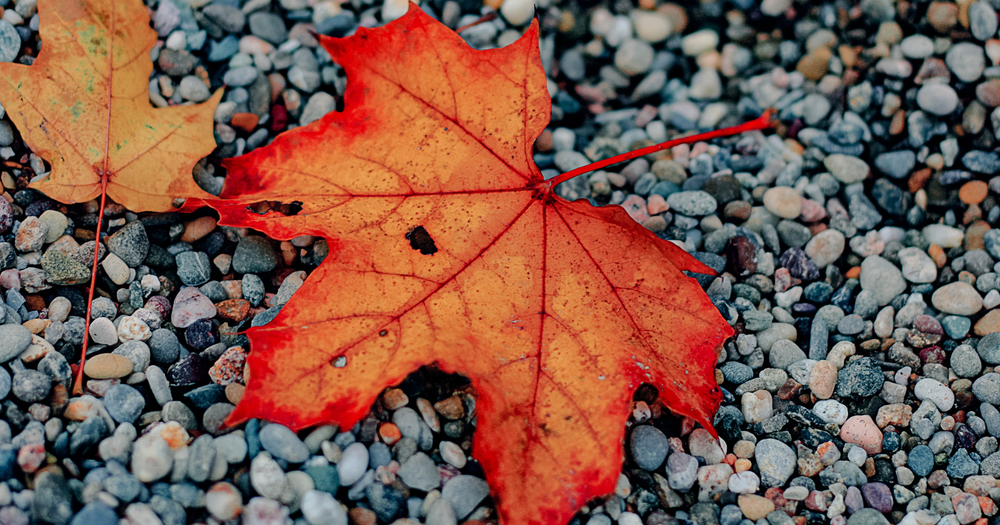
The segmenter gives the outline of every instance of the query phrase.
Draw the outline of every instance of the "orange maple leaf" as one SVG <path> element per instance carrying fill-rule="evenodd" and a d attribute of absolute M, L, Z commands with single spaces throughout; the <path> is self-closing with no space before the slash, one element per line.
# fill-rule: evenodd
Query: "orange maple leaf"
<path fill-rule="evenodd" d="M 211 99 L 199 105 L 153 108 L 149 102 L 148 85 L 153 65 L 149 54 L 158 37 L 149 24 L 149 15 L 140 0 L 39 0 L 40 34 L 44 46 L 32 66 L 0 62 L 0 99 L 28 146 L 51 164 L 51 173 L 30 185 L 55 200 L 68 204 L 88 201 L 105 194 L 132 211 L 170 211 L 176 198 L 215 198 L 198 187 L 192 176 L 193 164 L 216 148 L 212 129 L 214 109 L 223 94 L 220 89 Z"/>
<path fill-rule="evenodd" d="M 450 30 L 412 6 L 407 15 L 379 29 L 359 29 L 352 38 L 322 38 L 322 44 L 348 74 L 345 110 L 279 136 L 271 145 L 226 163 L 229 173 L 221 200 L 211 203 L 222 215 L 222 224 L 253 228 L 283 240 L 307 234 L 328 238 L 331 252 L 270 325 L 249 329 L 251 374 L 245 395 L 227 422 L 232 425 L 256 416 L 297 428 L 333 422 L 347 429 L 365 415 L 381 391 L 427 363 L 468 376 L 479 395 L 474 455 L 483 465 L 503 523 L 566 523 L 587 500 L 611 492 L 622 465 L 622 444 L 633 392 L 642 382 L 655 385 L 672 411 L 695 418 L 708 428 L 721 396 L 713 375 L 719 345 L 733 333 L 695 281 L 681 271 L 713 272 L 680 249 L 636 224 L 619 206 L 596 208 L 585 201 L 569 202 L 555 195 L 532 160 L 532 143 L 549 121 L 550 99 L 539 57 L 537 22 L 519 40 L 503 49 L 474 51 Z M 300 202 L 299 214 L 255 213 L 248 205 L 261 201 Z"/>

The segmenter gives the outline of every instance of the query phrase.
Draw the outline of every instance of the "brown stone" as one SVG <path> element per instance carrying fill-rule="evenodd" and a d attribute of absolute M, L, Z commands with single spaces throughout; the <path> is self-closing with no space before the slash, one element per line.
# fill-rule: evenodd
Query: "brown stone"
<path fill-rule="evenodd" d="M 962 202 L 968 204 L 979 204 L 985 199 L 989 191 L 988 183 L 980 180 L 974 180 L 963 184 L 959 191 L 959 197 Z"/>
<path fill-rule="evenodd" d="M 225 391 L 226 397 L 229 402 L 235 405 L 240 402 L 244 394 L 245 390 L 245 386 L 239 383 L 231 383 L 225 386 Z"/>
<path fill-rule="evenodd" d="M 740 200 L 742 201 L 734 201 L 727 204 L 724 209 L 724 216 L 729 219 L 746 220 L 750 215 L 752 211 L 752 206 L 748 202 Z"/>
<path fill-rule="evenodd" d="M 931 80 L 939 81 L 945 83 L 951 82 L 951 73 L 944 61 L 938 58 L 926 58 L 918 70 L 914 80 L 916 84 L 921 85 Z"/>
<path fill-rule="evenodd" d="M 836 365 L 828 360 L 821 360 L 815 364 L 810 375 L 809 386 L 815 396 L 819 399 L 828 399 L 832 397 L 837 380 L 838 372 Z"/>
<path fill-rule="evenodd" d="M 749 494 L 739 495 L 738 504 L 745 517 L 753 521 L 756 521 L 765 518 L 770 512 L 774 511 L 775 507 L 774 503 L 765 497 Z"/>
<path fill-rule="evenodd" d="M 215 218 L 210 216 L 204 216 L 185 223 L 185 229 L 180 241 L 191 243 L 195 242 L 205 237 L 216 228 L 217 222 Z"/>
<path fill-rule="evenodd" d="M 990 230 L 990 225 L 984 221 L 978 220 L 969 225 L 966 231 L 966 235 L 963 244 L 964 249 L 968 251 L 978 249 L 984 249 L 983 238 L 986 232 Z"/>
<path fill-rule="evenodd" d="M 101 354 L 88 358 L 84 366 L 84 372 L 88 377 L 96 379 L 107 379 L 124 377 L 132 373 L 133 369 L 133 364 L 131 360 L 124 356 L 113 354 Z"/>
<path fill-rule="evenodd" d="M 826 47 L 819 47 L 812 52 L 801 59 L 798 64 L 796 70 L 798 71 L 809 80 L 818 81 L 827 73 L 829 62 L 832 56 L 830 49 Z"/>
<path fill-rule="evenodd" d="M 249 313 L 250 309 L 250 303 L 244 299 L 229 299 L 216 303 L 217 315 L 225 320 L 232 321 L 237 323 L 245 319 Z"/>
<path fill-rule="evenodd" d="M 924 187 L 924 186 L 930 178 L 933 172 L 931 168 L 925 168 L 913 172 L 913 173 L 908 181 L 908 188 L 911 193 L 915 193 Z"/>
<path fill-rule="evenodd" d="M 665 230 L 667 225 L 666 220 L 661 216 L 654 216 L 649 218 L 648 218 L 642 222 L 642 226 L 649 230 L 653 232 L 660 232 Z"/>
<path fill-rule="evenodd" d="M 376 525 L 376 514 L 371 510 L 358 507 L 354 507 L 348 512 L 349 520 L 351 525 Z"/>
<path fill-rule="evenodd" d="M 991 333 L 1000 332 L 1000 310 L 996 309 L 993 309 L 983 316 L 974 326 L 973 330 L 976 335 L 981 337 Z"/>
<path fill-rule="evenodd" d="M 382 402 L 386 409 L 392 411 L 407 405 L 409 402 L 409 398 L 402 390 L 395 388 L 391 388 L 386 390 L 382 397 Z"/>
<path fill-rule="evenodd" d="M 888 425 L 905 426 L 909 425 L 912 414 L 912 409 L 909 405 L 901 404 L 891 404 L 882 406 L 878 411 L 876 418 L 876 423 L 880 428 L 884 428 Z"/>
<path fill-rule="evenodd" d="M 658 9 L 659 12 L 665 14 L 670 20 L 673 31 L 677 34 L 683 34 L 688 22 L 688 18 L 685 9 L 679 5 L 674 3 L 662 4 Z"/>
<path fill-rule="evenodd" d="M 454 420 L 462 418 L 465 414 L 463 403 L 458 396 L 452 396 L 434 404 L 434 407 L 437 412 L 447 419 Z"/>
<path fill-rule="evenodd" d="M 976 97 L 980 102 L 989 107 L 993 107 L 1000 106 L 1000 80 L 996 79 L 991 79 L 980 83 L 976 88 Z"/>
<path fill-rule="evenodd" d="M 959 7 L 952 2 L 936 1 L 929 5 L 926 16 L 928 21 L 933 28 L 939 32 L 946 33 L 955 27 L 958 22 Z"/>

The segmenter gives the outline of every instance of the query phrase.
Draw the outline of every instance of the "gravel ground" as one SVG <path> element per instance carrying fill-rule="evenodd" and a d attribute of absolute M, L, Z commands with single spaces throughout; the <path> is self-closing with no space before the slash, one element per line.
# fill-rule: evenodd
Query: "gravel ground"
<path fill-rule="evenodd" d="M 573 523 L 635 525 L 774 525 L 987 524 L 998 512 L 1000 465 L 1000 307 L 999 178 L 1000 80 L 997 0 L 802 3 L 788 0 L 676 3 L 647 0 L 587 4 L 540 0 L 541 48 L 553 101 L 553 122 L 537 143 L 536 161 L 549 175 L 688 132 L 738 123 L 776 107 L 781 129 L 674 149 L 562 184 L 560 195 L 624 206 L 635 220 L 721 272 L 721 277 L 696 276 L 738 335 L 724 345 L 716 376 L 727 397 L 714 422 L 723 440 L 670 415 L 651 388 L 639 389 L 625 445 L 627 459 L 615 493 L 584 508 Z M 93 317 L 85 396 L 70 397 L 71 364 L 79 361 L 96 216 L 95 203 L 66 207 L 23 187 L 47 165 L 29 153 L 0 108 L 0 179 L 6 191 L 0 202 L 0 288 L 7 308 L 0 308 L 0 525 L 43 523 L 84 525 L 217 523 L 330 525 L 387 523 L 440 525 L 496 519 L 480 466 L 469 454 L 475 422 L 475 397 L 462 378 L 424 369 L 382 395 L 369 417 L 352 430 L 323 427 L 296 435 L 283 426 L 254 421 L 229 433 L 218 427 L 241 396 L 246 343 L 238 330 L 268 322 L 328 252 L 324 240 L 305 237 L 280 243 L 237 229 L 218 227 L 210 214 L 138 216 L 110 206 Z M 203 188 L 218 193 L 223 180 L 217 161 L 263 146 L 277 133 L 342 107 L 345 74 L 317 45 L 312 32 L 338 36 L 400 16 L 407 7 L 401 0 L 248 0 L 161 0 L 148 6 L 158 34 L 149 99 L 158 107 L 202 101 L 225 84 L 226 96 L 215 115 L 218 150 L 193 173 Z M 0 59 L 30 64 L 39 46 L 35 0 L 0 0 Z M 461 33 L 477 49 L 503 45 L 517 38 L 532 15 L 532 0 L 505 0 L 498 17 Z M 496 1 L 433 0 L 422 7 L 454 29 L 494 10 Z"/>

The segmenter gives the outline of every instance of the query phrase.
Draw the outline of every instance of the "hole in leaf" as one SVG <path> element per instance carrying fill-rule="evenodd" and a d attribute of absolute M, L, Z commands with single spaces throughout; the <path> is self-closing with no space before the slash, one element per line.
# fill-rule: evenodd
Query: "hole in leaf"
<path fill-rule="evenodd" d="M 247 206 L 248 210 L 260 215 L 264 215 L 272 211 L 279 213 L 286 216 L 296 216 L 302 209 L 302 201 L 294 201 L 290 203 L 283 203 L 279 201 L 261 201 Z"/>
<path fill-rule="evenodd" d="M 338 368 L 342 368 L 346 366 L 347 364 L 347 360 L 346 356 L 339 356 L 332 363 L 334 367 Z"/>
<path fill-rule="evenodd" d="M 418 226 L 404 236 L 409 240 L 410 245 L 413 250 L 417 250 L 424 255 L 431 255 L 439 251 L 433 239 L 423 226 Z"/>

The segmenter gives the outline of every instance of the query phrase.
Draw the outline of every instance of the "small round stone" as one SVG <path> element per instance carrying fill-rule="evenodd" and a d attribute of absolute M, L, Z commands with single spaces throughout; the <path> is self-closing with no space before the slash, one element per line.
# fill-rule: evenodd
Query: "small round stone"
<path fill-rule="evenodd" d="M 123 355 L 111 354 L 99 354 L 88 358 L 84 366 L 84 373 L 89 377 L 96 379 L 104 379 L 119 378 L 127 376 L 132 373 L 134 369 L 132 360 Z"/>
<path fill-rule="evenodd" d="M 105 407 L 112 418 L 121 423 L 132 423 L 138 418 L 145 406 L 145 401 L 141 393 L 130 385 L 118 384 L 109 388 L 104 398 Z"/>
<path fill-rule="evenodd" d="M 274 423 L 264 426 L 260 431 L 259 436 L 262 446 L 275 457 L 293 463 L 303 463 L 309 456 L 309 451 L 305 444 L 289 429 L 283 425 Z"/>
<path fill-rule="evenodd" d="M 917 91 L 917 103 L 923 110 L 938 116 L 948 115 L 954 111 L 958 104 L 958 95 L 952 87 L 946 84 L 934 83 L 924 85 Z"/>
<path fill-rule="evenodd" d="M 20 400 L 27 403 L 32 403 L 41 401 L 47 397 L 51 389 L 52 381 L 48 375 L 42 372 L 28 369 L 15 372 L 12 381 L 12 391 L 15 397 Z"/>
<path fill-rule="evenodd" d="M 802 197 L 793 189 L 788 187 L 775 187 L 768 190 L 764 193 L 763 200 L 765 208 L 773 214 L 786 219 L 794 219 L 800 214 Z"/>
<path fill-rule="evenodd" d="M 959 42 L 952 45 L 948 50 L 945 56 L 945 62 L 950 69 L 961 82 L 973 82 L 977 80 L 981 77 L 986 66 L 986 57 L 982 46 L 969 42 Z"/>
<path fill-rule="evenodd" d="M 640 468 L 652 472 L 661 466 L 666 458 L 669 448 L 666 436 L 658 429 L 649 425 L 640 425 L 633 430 L 630 439 L 630 450 L 633 459 Z"/>

